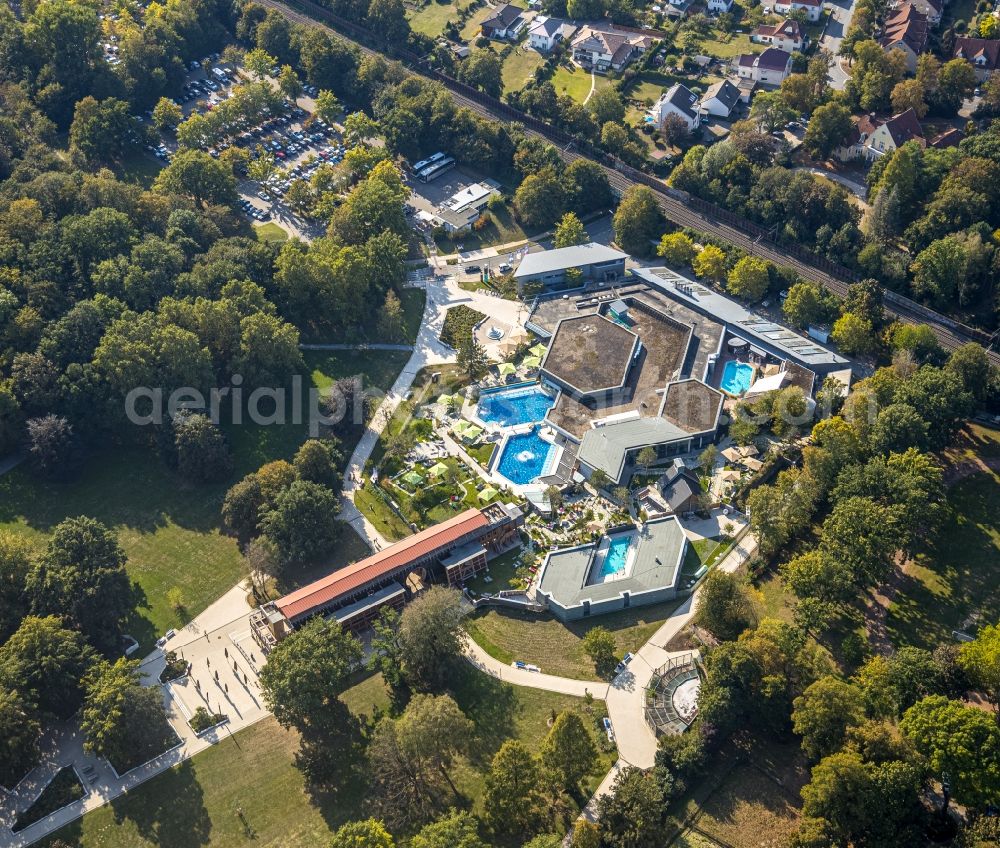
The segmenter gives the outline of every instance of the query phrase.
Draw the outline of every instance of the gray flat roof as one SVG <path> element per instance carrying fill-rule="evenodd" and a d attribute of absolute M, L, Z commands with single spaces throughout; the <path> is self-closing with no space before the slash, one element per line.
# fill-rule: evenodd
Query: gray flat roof
<path fill-rule="evenodd" d="M 546 558 L 539 577 L 538 591 L 550 597 L 552 601 L 565 608 L 579 606 L 587 599 L 593 603 L 616 598 L 626 591 L 632 595 L 675 586 L 682 566 L 686 543 L 684 531 L 676 517 L 670 516 L 651 521 L 633 530 L 612 534 L 613 539 L 625 534 L 633 536 L 631 569 L 627 576 L 617 579 L 588 584 L 597 550 L 606 537 L 584 546 L 551 551 Z"/>
<path fill-rule="evenodd" d="M 814 341 L 762 316 L 755 314 L 739 303 L 665 267 L 632 269 L 632 274 L 656 286 L 671 298 L 700 310 L 725 324 L 731 333 L 744 337 L 749 342 L 760 343 L 780 356 L 814 367 L 846 366 L 850 364 L 848 360 Z"/>
<path fill-rule="evenodd" d="M 571 268 L 626 259 L 626 254 L 604 245 L 593 243 L 526 254 L 514 274 L 515 279 L 522 279 L 551 273 Z"/>
<path fill-rule="evenodd" d="M 645 447 L 689 438 L 691 434 L 660 417 L 647 417 L 630 419 L 588 429 L 583 435 L 577 457 L 591 468 L 599 468 L 615 480 L 619 481 L 629 451 Z"/>

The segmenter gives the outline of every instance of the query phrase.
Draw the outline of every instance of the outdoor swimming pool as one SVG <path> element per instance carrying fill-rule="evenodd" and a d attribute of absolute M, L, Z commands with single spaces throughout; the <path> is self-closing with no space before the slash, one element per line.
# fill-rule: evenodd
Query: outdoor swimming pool
<path fill-rule="evenodd" d="M 609 546 L 602 562 L 598 580 L 603 581 L 621 576 L 625 572 L 628 551 L 632 541 L 631 536 L 621 536 L 610 539 Z"/>
<path fill-rule="evenodd" d="M 736 396 L 742 396 L 751 386 L 754 374 L 754 369 L 751 365 L 730 360 L 726 363 L 720 384 L 720 388 L 729 395 Z"/>
<path fill-rule="evenodd" d="M 540 437 L 536 428 L 527 433 L 510 435 L 504 445 L 495 470 L 513 483 L 521 485 L 527 484 L 543 475 L 550 457 L 555 449 L 553 445 Z"/>
<path fill-rule="evenodd" d="M 555 399 L 538 385 L 532 385 L 514 389 L 486 392 L 481 393 L 477 411 L 479 419 L 505 427 L 542 421 L 550 408 L 554 405 Z"/>

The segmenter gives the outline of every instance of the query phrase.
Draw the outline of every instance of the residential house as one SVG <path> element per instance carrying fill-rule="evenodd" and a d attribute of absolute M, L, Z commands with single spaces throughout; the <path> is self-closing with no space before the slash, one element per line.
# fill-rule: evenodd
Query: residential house
<path fill-rule="evenodd" d="M 820 19 L 822 12 L 822 0 L 778 0 L 773 5 L 773 10 L 775 14 L 784 15 L 788 15 L 794 10 L 799 9 L 805 12 L 807 20 L 811 22 L 816 22 Z"/>
<path fill-rule="evenodd" d="M 668 91 L 664 92 L 650 111 L 655 127 L 662 127 L 668 116 L 673 115 L 683 120 L 689 132 L 693 132 L 700 126 L 701 116 L 698 109 L 698 97 L 685 86 L 681 84 L 675 84 Z"/>
<path fill-rule="evenodd" d="M 709 12 L 714 12 L 718 14 L 727 13 L 731 10 L 734 0 L 707 0 L 707 8 Z"/>
<path fill-rule="evenodd" d="M 927 16 L 918 10 L 915 5 L 908 0 L 885 21 L 879 42 L 886 53 L 897 49 L 903 52 L 906 58 L 907 71 L 915 73 L 917 65 L 917 57 L 927 49 L 930 29 Z"/>
<path fill-rule="evenodd" d="M 702 509 L 704 499 L 702 487 L 695 473 L 688 469 L 686 463 L 680 459 L 675 459 L 666 472 L 657 480 L 657 488 L 669 511 L 677 516 Z"/>
<path fill-rule="evenodd" d="M 551 51 L 559 42 L 570 39 L 576 31 L 576 26 L 562 19 L 540 15 L 533 20 L 528 32 L 530 46 L 537 51 L 543 53 Z"/>
<path fill-rule="evenodd" d="M 974 66 L 977 78 L 983 80 L 996 70 L 1000 69 L 1000 40 L 965 37 L 956 37 L 953 50 L 953 57 L 966 59 Z"/>
<path fill-rule="evenodd" d="M 965 133 L 961 130 L 957 128 L 950 128 L 935 136 L 928 142 L 928 146 L 937 149 L 943 149 L 957 146 L 965 137 Z"/>
<path fill-rule="evenodd" d="M 610 70 L 619 71 L 625 67 L 637 56 L 642 54 L 654 42 L 651 37 L 629 32 L 615 32 L 583 27 L 572 43 L 572 55 L 575 62 L 585 68 L 603 73 Z"/>
<path fill-rule="evenodd" d="M 741 94 L 740 89 L 729 80 L 721 80 L 708 88 L 702 97 L 699 106 L 699 110 L 702 115 L 709 115 L 728 119 L 739 101 Z"/>
<path fill-rule="evenodd" d="M 481 24 L 481 31 L 483 36 L 496 40 L 513 40 L 524 26 L 525 22 L 522 16 L 525 10 L 510 3 L 497 7 L 493 15 Z"/>
<path fill-rule="evenodd" d="M 835 151 L 835 155 L 843 161 L 862 159 L 872 162 L 884 155 L 893 153 L 897 148 L 910 141 L 917 141 L 922 148 L 927 146 L 919 120 L 912 108 L 883 121 L 872 115 L 863 115 L 858 119 L 844 143 Z"/>
<path fill-rule="evenodd" d="M 898 10 L 908 3 L 912 4 L 918 11 L 927 17 L 929 23 L 932 27 L 936 27 L 941 21 L 943 10 L 944 0 L 892 0 L 889 5 L 890 10 Z"/>
<path fill-rule="evenodd" d="M 791 19 L 786 19 L 775 25 L 759 25 L 750 36 L 752 42 L 767 44 L 790 53 L 794 51 L 802 51 L 806 42 L 801 26 L 798 21 Z"/>
<path fill-rule="evenodd" d="M 769 47 L 759 54 L 743 54 L 737 57 L 735 68 L 738 76 L 742 79 L 749 79 L 761 84 L 777 86 L 791 73 L 792 55 L 786 51 L 773 47 Z"/>

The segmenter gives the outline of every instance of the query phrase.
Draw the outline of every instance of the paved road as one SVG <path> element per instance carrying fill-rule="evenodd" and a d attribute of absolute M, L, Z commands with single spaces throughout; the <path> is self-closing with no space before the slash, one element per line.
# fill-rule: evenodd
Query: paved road
<path fill-rule="evenodd" d="M 856 0 L 827 0 L 826 5 L 832 14 L 823 37 L 819 45 L 833 55 L 833 62 L 828 73 L 828 77 L 831 87 L 837 90 L 843 90 L 849 77 L 846 68 L 846 59 L 843 63 L 838 55 L 843 38 L 846 33 L 852 17 Z"/>

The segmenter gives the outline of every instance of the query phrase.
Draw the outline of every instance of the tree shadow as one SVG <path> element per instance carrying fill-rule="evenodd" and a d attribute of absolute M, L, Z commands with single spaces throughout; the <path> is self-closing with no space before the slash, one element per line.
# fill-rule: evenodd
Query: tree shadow
<path fill-rule="evenodd" d="M 520 706 L 514 687 L 476 669 L 467 663 L 461 663 L 450 675 L 448 688 L 455 701 L 475 727 L 474 738 L 470 740 L 469 756 L 473 761 L 480 762 L 488 760 L 504 741 L 514 734 L 516 713 Z"/>
<path fill-rule="evenodd" d="M 295 765 L 305 776 L 308 795 L 332 831 L 347 822 L 361 818 L 369 781 L 366 771 L 365 743 L 362 725 L 344 708 L 345 720 L 338 733 L 330 734 L 310 733 L 301 735 L 300 745 L 294 756 Z"/>
<path fill-rule="evenodd" d="M 194 767 L 189 760 L 158 776 L 148 783 L 146 791 L 130 795 L 126 794 L 110 803 L 116 822 L 120 825 L 130 820 L 143 838 L 164 848 L 198 848 L 209 843 L 212 825 L 204 800 L 204 793 L 196 778 Z"/>

